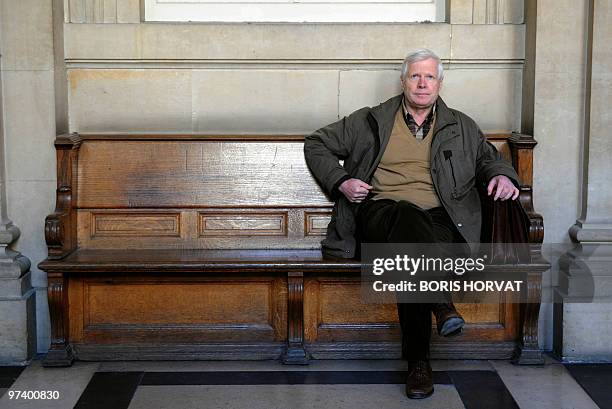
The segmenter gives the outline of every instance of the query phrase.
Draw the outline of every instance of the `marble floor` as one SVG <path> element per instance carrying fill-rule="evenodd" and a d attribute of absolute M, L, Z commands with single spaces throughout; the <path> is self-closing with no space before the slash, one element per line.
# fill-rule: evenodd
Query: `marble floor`
<path fill-rule="evenodd" d="M 534 409 L 612 409 L 612 365 L 565 365 L 547 357 L 546 365 L 537 367 L 517 367 L 506 361 L 433 361 L 435 392 L 431 398 L 415 401 L 404 396 L 405 362 L 395 360 L 349 361 L 313 361 L 307 366 L 285 366 L 277 362 L 266 361 L 116 362 L 76 362 L 71 368 L 43 368 L 40 360 L 35 360 L 26 368 L 0 367 L 0 408 L 91 409 L 225 408 L 272 409 L 362 409 L 428 408 L 437 409 L 502 409 L 511 408 Z M 18 391 L 26 391 L 26 396 L 15 397 Z M 36 391 L 45 391 L 46 399 L 41 399 L 41 393 Z"/>

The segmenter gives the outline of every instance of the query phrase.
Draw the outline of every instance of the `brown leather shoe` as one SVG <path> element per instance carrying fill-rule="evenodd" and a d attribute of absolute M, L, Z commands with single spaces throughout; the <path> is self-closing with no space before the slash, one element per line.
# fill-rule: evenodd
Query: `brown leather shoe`
<path fill-rule="evenodd" d="M 430 396 L 434 393 L 432 370 L 428 360 L 421 360 L 409 362 L 408 369 L 408 376 L 406 382 L 406 394 L 409 399 L 422 399 Z"/>
<path fill-rule="evenodd" d="M 439 335 L 446 337 L 452 336 L 460 334 L 465 323 L 464 319 L 462 317 L 457 311 L 452 303 L 439 303 L 434 306 L 433 310 L 436 320 L 437 330 Z"/>

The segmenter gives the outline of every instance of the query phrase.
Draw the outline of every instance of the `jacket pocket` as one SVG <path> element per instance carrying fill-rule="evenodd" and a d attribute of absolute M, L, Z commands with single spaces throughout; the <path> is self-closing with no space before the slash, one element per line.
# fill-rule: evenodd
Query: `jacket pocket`
<path fill-rule="evenodd" d="M 475 176 L 472 176 L 470 179 L 461 185 L 459 185 L 454 188 L 451 193 L 451 197 L 455 200 L 461 200 L 474 188 L 475 184 Z"/>
<path fill-rule="evenodd" d="M 448 149 L 442 151 L 441 161 L 449 182 L 451 197 L 456 200 L 460 199 L 468 193 L 474 185 L 475 181 L 475 168 L 472 155 L 459 149 Z"/>

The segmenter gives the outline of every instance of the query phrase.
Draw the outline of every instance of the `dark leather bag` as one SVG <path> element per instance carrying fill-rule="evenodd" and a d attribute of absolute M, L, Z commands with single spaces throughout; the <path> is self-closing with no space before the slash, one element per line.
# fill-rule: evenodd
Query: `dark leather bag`
<path fill-rule="evenodd" d="M 492 196 L 487 196 L 485 192 L 481 192 L 482 219 L 481 240 L 481 250 L 488 255 L 491 264 L 518 264 L 529 263 L 531 260 L 530 256 L 529 235 L 530 220 L 519 200 L 493 201 Z"/>

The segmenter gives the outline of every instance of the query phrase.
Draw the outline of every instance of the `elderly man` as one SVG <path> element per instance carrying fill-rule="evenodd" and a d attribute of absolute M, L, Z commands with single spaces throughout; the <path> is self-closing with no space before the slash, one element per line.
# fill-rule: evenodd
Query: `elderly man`
<path fill-rule="evenodd" d="M 325 254 L 350 258 L 355 257 L 358 241 L 384 243 L 476 243 L 480 240 L 481 210 L 477 186 L 482 185 L 495 200 L 517 199 L 518 195 L 518 177 L 511 165 L 504 161 L 494 147 L 484 139 L 477 124 L 465 114 L 447 107 L 439 95 L 443 79 L 443 66 L 438 56 L 430 50 L 420 49 L 409 54 L 403 63 L 400 77 L 403 93 L 373 108 L 363 108 L 305 138 L 305 157 L 311 171 L 324 188 L 336 201 L 325 239 L 322 243 Z M 402 354 L 408 360 L 407 397 L 424 399 L 433 393 L 432 371 L 428 360 L 433 311 L 440 335 L 449 336 L 461 332 L 464 322 L 451 302 L 443 304 L 398 303 L 398 313 L 402 335 Z"/>

